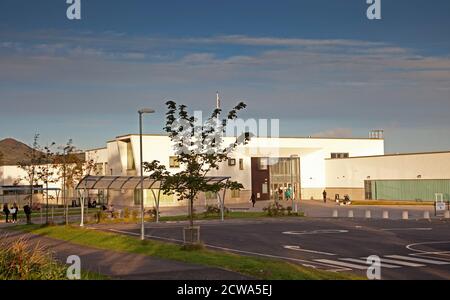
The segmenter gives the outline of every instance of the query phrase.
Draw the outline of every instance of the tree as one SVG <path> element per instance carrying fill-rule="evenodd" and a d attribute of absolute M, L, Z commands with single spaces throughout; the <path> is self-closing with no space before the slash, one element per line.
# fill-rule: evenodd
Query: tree
<path fill-rule="evenodd" d="M 22 182 L 20 181 L 25 181 L 29 184 L 30 188 L 30 197 L 29 195 L 30 203 L 31 208 L 33 204 L 34 185 L 38 184 L 37 165 L 42 164 L 43 154 L 40 150 L 41 150 L 41 146 L 39 144 L 39 138 L 40 134 L 36 133 L 33 139 L 33 143 L 30 148 L 32 148 L 26 154 L 25 152 L 25 157 L 22 161 L 18 162 L 18 167 L 26 173 L 23 177 L 19 177 L 15 184 Z"/>
<path fill-rule="evenodd" d="M 84 156 L 82 152 L 77 149 L 73 144 L 72 139 L 68 139 L 70 140 L 62 147 L 59 148 L 64 151 L 62 153 L 58 153 L 54 162 L 54 165 L 57 170 L 58 179 L 62 181 L 64 205 L 65 205 L 65 212 L 66 226 L 69 222 L 68 214 L 69 210 L 69 203 L 67 199 L 67 189 L 74 189 L 76 185 L 84 176 L 92 173 L 95 169 L 95 161 L 91 159 L 86 161 Z"/>
<path fill-rule="evenodd" d="M 55 154 L 53 150 L 54 142 L 49 146 L 43 147 L 43 162 L 36 167 L 36 176 L 37 176 L 36 180 L 38 183 L 42 182 L 45 187 L 46 191 L 46 222 L 48 225 L 49 195 L 49 184 L 58 182 L 58 178 L 56 176 L 56 170 L 54 166 L 55 160 Z"/>
<path fill-rule="evenodd" d="M 150 173 L 150 178 L 162 181 L 160 189 L 167 195 L 176 195 L 179 201 L 187 200 L 189 207 L 189 217 L 191 230 L 194 224 L 194 202 L 200 192 L 210 192 L 217 193 L 223 189 L 239 190 L 243 188 L 242 184 L 234 181 L 220 182 L 210 182 L 207 176 L 211 170 L 218 169 L 221 163 L 228 159 L 229 155 L 237 146 L 247 144 L 251 137 L 247 132 L 239 136 L 232 144 L 224 145 L 223 134 L 229 121 L 237 119 L 237 112 L 245 108 L 246 104 L 241 102 L 230 111 L 224 120 L 220 120 L 221 109 L 215 109 L 204 124 L 188 113 L 186 105 L 178 105 L 171 100 L 166 103 L 167 108 L 165 129 L 174 145 L 175 154 L 182 170 L 176 173 L 171 173 L 158 161 L 144 162 L 144 170 Z"/>

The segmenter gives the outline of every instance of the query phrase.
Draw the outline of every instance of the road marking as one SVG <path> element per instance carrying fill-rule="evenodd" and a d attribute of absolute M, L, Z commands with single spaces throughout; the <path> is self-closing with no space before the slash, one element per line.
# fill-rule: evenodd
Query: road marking
<path fill-rule="evenodd" d="M 426 265 L 415 263 L 402 261 L 396 260 L 391 259 L 381 258 L 381 262 L 385 262 L 398 265 L 412 267 L 423 267 Z M 366 259 L 366 257 L 361 258 L 364 259 Z"/>
<path fill-rule="evenodd" d="M 297 251 L 312 253 L 326 255 L 333 256 L 337 254 L 331 253 L 318 251 L 305 249 L 300 248 L 300 246 L 293 246 L 285 245 L 284 248 Z"/>
<path fill-rule="evenodd" d="M 431 228 L 392 228 L 390 229 L 381 229 L 381 231 L 407 231 L 411 230 L 424 231 L 429 231 L 433 229 Z"/>
<path fill-rule="evenodd" d="M 429 259 L 424 259 L 415 257 L 396 255 L 386 255 L 386 257 L 390 258 L 406 260 L 412 261 L 425 263 L 439 265 L 445 265 L 450 264 L 450 262 L 433 260 Z"/>
<path fill-rule="evenodd" d="M 366 264 L 371 265 L 371 263 L 368 263 L 367 260 L 362 259 L 348 258 L 340 258 L 340 260 L 342 260 L 357 263 Z M 380 264 L 381 267 L 388 268 L 400 268 L 400 266 L 392 265 L 390 264 L 386 264 L 382 262 Z"/>
<path fill-rule="evenodd" d="M 262 253 L 253 252 L 241 250 L 222 247 L 213 245 L 205 244 L 206 247 L 211 248 L 218 249 L 226 251 L 246 254 L 265 257 L 282 259 L 285 260 L 289 260 L 294 261 L 306 266 L 311 266 L 311 263 L 314 263 L 315 265 L 319 265 L 329 267 L 331 266 L 326 264 L 316 263 L 311 261 L 299 259 L 287 257 Z M 151 235 L 145 235 L 145 237 L 170 241 L 172 242 L 183 243 L 183 241 L 178 239 L 168 238 Z M 107 229 L 110 231 L 129 235 L 140 236 L 140 233 L 125 231 L 114 229 Z M 326 269 L 326 271 L 334 272 L 347 271 L 350 269 L 345 268 L 341 268 L 337 269 Z"/>
<path fill-rule="evenodd" d="M 325 259 L 315 259 L 314 261 L 320 262 L 328 264 L 340 266 L 349 268 L 356 269 L 364 270 L 368 268 L 368 266 L 363 266 L 350 263 L 343 262 L 341 261 L 337 261 Z"/>
<path fill-rule="evenodd" d="M 450 245 L 450 241 L 436 241 L 432 242 L 426 242 L 416 243 L 410 244 L 406 246 L 407 249 L 416 252 L 426 253 L 430 253 L 432 252 L 428 251 L 416 249 L 412 248 L 415 246 L 422 245 L 441 244 L 445 244 L 449 243 Z"/>
<path fill-rule="evenodd" d="M 328 230 L 322 230 L 304 231 L 287 231 L 283 232 L 283 234 L 294 235 L 304 235 L 319 234 L 323 234 L 342 233 L 346 233 L 349 231 L 347 230 L 338 230 L 330 229 Z"/>

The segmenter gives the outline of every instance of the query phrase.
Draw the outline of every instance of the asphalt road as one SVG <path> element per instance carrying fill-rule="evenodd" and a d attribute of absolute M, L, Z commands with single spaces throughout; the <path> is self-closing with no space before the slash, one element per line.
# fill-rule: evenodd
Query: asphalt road
<path fill-rule="evenodd" d="M 207 246 L 215 249 L 231 251 L 243 254 L 285 259 L 291 262 L 326 270 L 341 272 L 351 272 L 365 276 L 367 270 L 366 257 L 377 254 L 381 259 L 381 279 L 450 279 L 450 222 L 446 220 L 398 220 L 364 219 L 300 218 L 266 219 L 255 220 L 228 220 L 224 223 L 217 221 L 201 222 L 201 239 Z M 146 224 L 146 237 L 177 242 L 181 242 L 183 223 Z M 138 225 L 100 225 L 99 229 L 137 236 L 140 230 Z"/>

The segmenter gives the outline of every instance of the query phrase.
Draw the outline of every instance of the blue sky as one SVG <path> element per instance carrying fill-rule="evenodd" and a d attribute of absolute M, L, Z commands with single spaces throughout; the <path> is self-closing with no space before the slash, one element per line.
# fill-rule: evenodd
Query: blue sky
<path fill-rule="evenodd" d="M 369 129 L 380 128 L 386 130 L 386 152 L 450 150 L 450 1 L 382 0 L 382 21 L 369 21 L 365 16 L 366 4 L 364 0 L 228 1 L 140 1 L 82 0 L 82 21 L 68 21 L 65 14 L 65 0 L 26 1 L 18 0 L 1 0 L 0 8 L 0 138 L 12 137 L 29 142 L 36 131 L 40 132 L 43 142 L 55 141 L 60 144 L 71 137 L 80 148 L 102 147 L 105 141 L 119 135 L 137 131 L 137 108 L 150 106 L 156 108 L 157 114 L 146 117 L 145 129 L 149 133 L 162 132 L 164 100 L 169 98 L 187 104 L 193 109 L 213 109 L 216 89 L 220 91 L 225 107 L 229 107 L 243 99 L 249 106 L 243 118 L 280 118 L 282 136 L 366 136 Z"/>

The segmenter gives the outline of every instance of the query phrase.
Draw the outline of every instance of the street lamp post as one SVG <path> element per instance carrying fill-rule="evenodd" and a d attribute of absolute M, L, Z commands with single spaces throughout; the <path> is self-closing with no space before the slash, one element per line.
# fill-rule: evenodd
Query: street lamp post
<path fill-rule="evenodd" d="M 140 170 L 141 182 L 140 186 L 141 186 L 140 192 L 141 208 L 141 240 L 145 240 L 144 213 L 144 191 L 143 193 L 144 185 L 143 163 L 143 152 L 142 131 L 142 124 L 143 114 L 147 114 L 156 112 L 152 109 L 146 108 L 138 110 L 139 117 L 140 147 Z"/>

